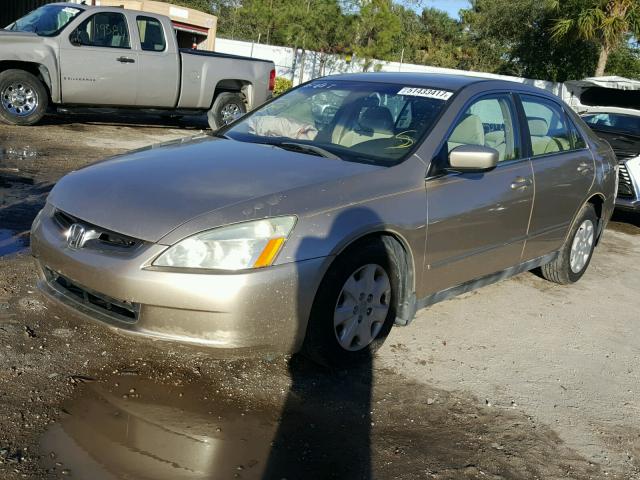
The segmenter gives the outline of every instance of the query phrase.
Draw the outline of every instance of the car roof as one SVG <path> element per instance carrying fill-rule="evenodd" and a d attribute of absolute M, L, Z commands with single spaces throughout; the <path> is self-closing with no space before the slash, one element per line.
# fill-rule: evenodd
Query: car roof
<path fill-rule="evenodd" d="M 355 73 L 331 75 L 330 79 L 395 84 L 401 86 L 418 87 L 442 89 L 455 92 L 473 84 L 486 83 L 487 89 L 496 89 L 515 90 L 545 95 L 556 100 L 559 98 L 546 90 L 519 82 L 475 75 L 468 75 L 452 73 L 431 73 L 409 72 L 367 72 L 363 73 Z"/>

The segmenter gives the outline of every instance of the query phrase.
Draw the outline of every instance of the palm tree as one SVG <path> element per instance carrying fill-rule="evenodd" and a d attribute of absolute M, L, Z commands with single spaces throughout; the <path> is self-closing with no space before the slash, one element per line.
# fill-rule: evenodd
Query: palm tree
<path fill-rule="evenodd" d="M 582 2 L 579 8 L 571 14 L 556 20 L 551 30 L 553 38 L 557 40 L 570 35 L 574 35 L 584 40 L 593 41 L 597 43 L 600 51 L 595 76 L 600 76 L 604 74 L 609 54 L 624 41 L 628 33 L 638 36 L 640 32 L 640 0 L 590 0 Z M 552 5 L 556 10 L 560 10 L 560 0 L 552 0 Z"/>

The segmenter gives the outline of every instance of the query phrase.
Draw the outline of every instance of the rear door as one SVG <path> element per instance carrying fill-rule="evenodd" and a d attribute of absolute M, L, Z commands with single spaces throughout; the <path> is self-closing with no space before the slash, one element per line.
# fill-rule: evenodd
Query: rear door
<path fill-rule="evenodd" d="M 138 77 L 137 52 L 132 48 L 131 29 L 124 12 L 99 11 L 90 16 L 74 29 L 68 37 L 62 40 L 60 56 L 62 96 L 63 102 L 69 104 L 112 105 L 131 106 L 135 105 Z"/>
<path fill-rule="evenodd" d="M 526 122 L 524 126 L 530 148 L 531 162 L 535 179 L 535 200 L 529 230 L 529 238 L 526 243 L 524 254 L 524 260 L 532 259 L 558 250 L 563 243 L 571 223 L 585 200 L 594 180 L 595 170 L 594 159 L 585 141 L 561 105 L 545 97 L 521 94 L 520 98 Z"/>
<path fill-rule="evenodd" d="M 428 209 L 426 282 L 431 294 L 505 269 L 520 263 L 533 201 L 533 178 L 529 158 L 523 157 L 515 104 L 509 93 L 481 97 L 464 110 L 448 138 L 442 156 L 448 159 L 448 152 L 459 145 L 479 145 L 494 148 L 499 152 L 499 163 L 495 169 L 481 173 L 453 173 L 446 170 L 448 162 L 426 181 Z"/>
<path fill-rule="evenodd" d="M 180 79 L 179 54 L 176 48 L 175 41 L 170 41 L 174 32 L 168 31 L 160 20 L 154 17 L 142 15 L 136 15 L 136 27 L 140 43 L 139 58 L 140 71 L 145 73 L 138 84 L 138 90 L 136 104 L 142 107 L 160 107 L 171 108 L 176 106 Z"/>

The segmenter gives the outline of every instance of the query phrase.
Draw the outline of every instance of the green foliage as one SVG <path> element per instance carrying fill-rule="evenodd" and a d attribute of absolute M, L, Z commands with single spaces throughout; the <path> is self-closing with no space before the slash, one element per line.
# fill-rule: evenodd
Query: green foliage
<path fill-rule="evenodd" d="M 213 13 L 218 16 L 218 35 L 222 37 L 321 51 L 319 70 L 322 75 L 330 54 L 352 54 L 362 61 L 365 72 L 380 69 L 381 64 L 374 60 L 389 60 L 466 70 L 472 70 L 560 81 L 592 76 L 599 62 L 603 64 L 602 51 L 606 39 L 608 62 L 606 72 L 624 76 L 639 77 L 640 55 L 638 49 L 629 46 L 629 34 L 640 37 L 640 0 L 469 0 L 469 7 L 462 10 L 460 19 L 450 18 L 445 12 L 432 8 L 419 8 L 425 1 L 417 0 L 164 0 Z"/>
<path fill-rule="evenodd" d="M 274 96 L 278 96 L 292 88 L 293 85 L 291 80 L 284 77 L 276 77 L 275 82 L 275 87 L 273 93 Z"/>
<path fill-rule="evenodd" d="M 561 2 L 554 0 L 554 9 L 560 14 L 551 27 L 552 39 L 559 40 L 570 38 L 579 39 L 592 42 L 598 46 L 599 56 L 595 76 L 603 75 L 611 52 L 622 45 L 629 34 L 640 35 L 640 2 L 636 0 L 586 0 Z"/>
<path fill-rule="evenodd" d="M 640 48 L 632 46 L 628 43 L 622 43 L 624 44 L 612 52 L 609 57 L 606 68 L 606 75 L 616 75 L 634 79 L 640 80 Z"/>

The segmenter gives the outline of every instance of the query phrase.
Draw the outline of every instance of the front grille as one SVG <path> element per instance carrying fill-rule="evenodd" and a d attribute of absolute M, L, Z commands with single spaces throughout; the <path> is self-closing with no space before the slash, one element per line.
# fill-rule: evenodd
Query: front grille
<path fill-rule="evenodd" d="M 83 248 L 89 248 L 106 249 L 120 251 L 130 251 L 143 244 L 142 240 L 137 239 L 108 230 L 102 228 L 83 221 L 63 211 L 56 209 L 53 215 L 54 220 L 63 231 L 67 231 L 72 225 L 78 223 L 93 231 L 97 232 L 97 237 L 86 242 Z"/>
<path fill-rule="evenodd" d="M 48 268 L 45 268 L 45 275 L 49 283 L 53 288 L 80 303 L 88 307 L 92 307 L 111 317 L 129 323 L 134 323 L 138 320 L 139 310 L 139 304 L 128 302 L 120 301 L 81 286 L 67 278 L 55 272 Z"/>
<path fill-rule="evenodd" d="M 619 165 L 619 182 L 618 197 L 623 198 L 635 198 L 635 194 L 633 186 L 630 175 L 627 168 L 626 164 L 621 162 Z"/>

